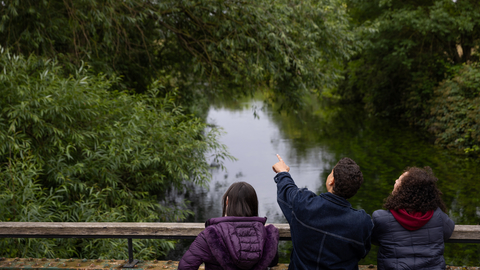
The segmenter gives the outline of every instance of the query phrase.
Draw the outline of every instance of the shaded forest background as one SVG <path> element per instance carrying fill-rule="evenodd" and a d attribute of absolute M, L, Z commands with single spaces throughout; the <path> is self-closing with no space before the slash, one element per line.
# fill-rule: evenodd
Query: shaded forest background
<path fill-rule="evenodd" d="M 18 1 L 2 0 L 0 4 L 0 183 L 0 221 L 130 222 L 182 221 L 191 212 L 181 205 L 172 206 L 160 203 L 166 190 L 183 187 L 185 183 L 204 184 L 209 180 L 209 157 L 218 162 L 232 158 L 218 140 L 219 131 L 204 122 L 209 103 L 214 98 L 236 100 L 263 91 L 267 101 L 294 115 L 304 109 L 312 97 L 334 103 L 361 104 L 368 113 L 402 122 L 430 134 L 436 143 L 467 157 L 477 159 L 480 152 L 479 103 L 480 81 L 479 53 L 480 29 L 480 4 L 473 0 L 442 1 L 300 0 L 251 1 L 203 0 L 148 1 L 142 0 L 46 0 Z M 0 255 L 11 257 L 64 257 L 109 258 L 126 257 L 126 240 L 39 239 L 8 239 L 0 241 Z M 173 247 L 172 242 L 160 240 L 135 240 L 136 257 L 143 259 L 157 258 Z"/>

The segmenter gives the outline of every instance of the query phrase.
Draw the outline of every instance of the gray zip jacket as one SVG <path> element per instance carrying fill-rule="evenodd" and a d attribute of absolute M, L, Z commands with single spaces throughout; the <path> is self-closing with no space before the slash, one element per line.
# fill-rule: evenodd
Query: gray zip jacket
<path fill-rule="evenodd" d="M 377 256 L 377 266 L 379 270 L 394 269 L 445 269 L 446 265 L 443 255 L 444 253 L 444 241 L 450 238 L 454 230 L 455 224 L 440 208 L 436 208 L 432 217 L 424 226 L 417 230 L 411 231 L 404 228 L 397 221 L 389 210 L 378 210 L 374 212 L 372 216 L 374 224 L 374 229 L 372 235 L 372 243 L 379 246 L 379 250 Z"/>

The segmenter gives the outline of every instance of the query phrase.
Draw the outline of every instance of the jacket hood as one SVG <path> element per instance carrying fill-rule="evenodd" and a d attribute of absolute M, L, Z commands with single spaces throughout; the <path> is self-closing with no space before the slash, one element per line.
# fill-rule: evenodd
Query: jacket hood
<path fill-rule="evenodd" d="M 425 213 L 419 212 L 415 212 L 409 213 L 404 209 L 399 209 L 398 211 L 391 209 L 390 210 L 390 211 L 399 224 L 406 229 L 412 231 L 417 230 L 421 228 L 432 218 L 434 211 L 432 210 L 428 211 Z"/>
<path fill-rule="evenodd" d="M 278 230 L 273 226 L 265 226 L 266 218 L 254 217 L 222 217 L 210 219 L 206 223 L 206 227 L 205 231 L 207 242 L 213 254 L 223 269 L 266 269 L 276 254 L 276 246 L 278 243 Z"/>

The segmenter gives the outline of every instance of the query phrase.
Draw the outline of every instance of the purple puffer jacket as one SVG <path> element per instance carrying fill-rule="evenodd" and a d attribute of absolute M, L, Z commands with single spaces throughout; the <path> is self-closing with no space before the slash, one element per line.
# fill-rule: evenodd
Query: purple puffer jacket
<path fill-rule="evenodd" d="M 206 229 L 200 233 L 180 261 L 178 270 L 197 270 L 203 262 L 206 270 L 222 269 L 227 270 L 248 269 L 263 270 L 277 263 L 274 259 L 278 260 L 277 251 L 279 238 L 278 229 L 272 225 L 265 226 L 266 218 L 256 217 L 221 217 L 209 219 L 206 223 Z"/>

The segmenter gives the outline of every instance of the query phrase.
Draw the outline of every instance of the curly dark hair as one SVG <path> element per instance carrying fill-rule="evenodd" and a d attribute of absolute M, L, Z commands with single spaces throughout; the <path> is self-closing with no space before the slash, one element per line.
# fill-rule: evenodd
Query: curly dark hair
<path fill-rule="evenodd" d="M 407 172 L 403 177 L 400 184 L 397 188 L 390 196 L 385 199 L 384 207 L 387 209 L 391 209 L 395 210 L 404 209 L 408 212 L 420 212 L 424 213 L 431 210 L 436 210 L 438 206 L 442 211 L 446 212 L 446 207 L 441 197 L 442 193 L 437 187 L 435 183 L 439 180 L 434 175 L 432 169 L 429 167 L 422 168 L 412 167 L 407 169 L 403 172 Z"/>
<path fill-rule="evenodd" d="M 363 175 L 359 167 L 351 158 L 345 157 L 340 160 L 335 166 L 333 170 L 333 175 L 335 183 L 333 187 L 333 193 L 346 199 L 348 199 L 352 197 L 356 194 L 363 182 Z"/>

